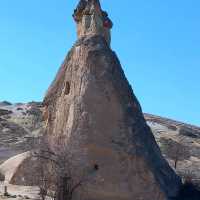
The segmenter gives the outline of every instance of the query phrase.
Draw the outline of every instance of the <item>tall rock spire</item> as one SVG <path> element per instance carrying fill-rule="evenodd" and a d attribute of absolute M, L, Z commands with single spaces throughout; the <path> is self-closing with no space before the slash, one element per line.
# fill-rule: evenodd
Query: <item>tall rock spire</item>
<path fill-rule="evenodd" d="M 70 51 L 48 91 L 45 97 L 44 102 L 46 113 L 46 127 L 47 135 L 57 137 L 61 135 L 65 135 L 69 143 L 75 140 L 82 144 L 78 147 L 85 152 L 84 160 L 77 170 L 82 170 L 89 171 L 94 168 L 96 172 L 89 177 L 84 189 L 86 192 L 82 199 L 109 200 L 167 200 L 171 197 L 175 196 L 179 189 L 181 182 L 179 178 L 164 159 L 151 131 L 144 119 L 140 105 L 132 90 L 126 78 L 120 63 L 116 55 L 111 49 L 109 45 L 110 39 L 109 33 L 112 23 L 105 23 L 104 18 L 108 19 L 107 13 L 103 12 L 98 2 L 90 0 L 86 1 L 82 0 L 75 10 L 73 15 L 78 27 L 78 40 Z M 83 157 L 79 153 L 77 157 Z"/>
<path fill-rule="evenodd" d="M 80 1 L 77 6 L 78 7 L 74 10 L 73 17 L 74 19 L 77 24 L 77 32 L 78 38 L 85 37 L 83 36 L 99 35 L 103 36 L 106 40 L 109 45 L 110 43 L 111 38 L 110 34 L 110 30 L 113 26 L 112 22 L 109 18 L 107 13 L 101 9 L 101 6 L 99 0 L 80 0 Z"/>

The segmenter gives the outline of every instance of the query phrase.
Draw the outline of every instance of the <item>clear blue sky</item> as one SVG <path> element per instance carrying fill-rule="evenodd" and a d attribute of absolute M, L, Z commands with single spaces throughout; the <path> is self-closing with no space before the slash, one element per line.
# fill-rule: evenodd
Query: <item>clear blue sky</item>
<path fill-rule="evenodd" d="M 200 126 L 200 10 L 200 0 L 142 0 L 138 1 L 134 0 L 102 0 L 102 5 L 109 13 L 114 23 L 114 27 L 112 33 L 112 47 L 117 53 L 127 76 L 145 112 L 151 113 L 195 124 Z M 71 16 L 73 9 L 78 1 L 71 0 L 0 0 L 0 100 L 6 100 L 14 102 L 25 102 L 33 100 L 38 101 L 42 100 L 44 94 L 68 51 L 76 39 L 75 25 Z"/>

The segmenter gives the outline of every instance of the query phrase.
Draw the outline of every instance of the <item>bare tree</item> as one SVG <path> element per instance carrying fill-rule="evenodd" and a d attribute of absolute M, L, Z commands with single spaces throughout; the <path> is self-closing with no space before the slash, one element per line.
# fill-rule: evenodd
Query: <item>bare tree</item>
<path fill-rule="evenodd" d="M 48 161 L 46 161 L 38 156 L 37 163 L 37 165 L 35 169 L 36 173 L 33 175 L 35 176 L 34 179 L 35 184 L 39 187 L 39 194 L 42 200 L 45 200 L 47 195 L 48 191 L 50 191 L 52 182 L 51 181 L 52 172 L 51 174 L 50 170 L 50 164 L 49 166 Z"/>
<path fill-rule="evenodd" d="M 195 182 L 196 178 L 195 172 L 193 172 L 193 171 L 189 169 L 190 170 L 186 170 L 179 172 L 178 171 L 178 175 L 182 178 L 183 182 L 184 183 L 191 182 Z"/>
<path fill-rule="evenodd" d="M 4 176 L 1 172 L 0 175 L 0 182 L 4 182 L 5 180 L 5 174 Z"/>
<path fill-rule="evenodd" d="M 40 189 L 40 195 L 42 200 L 45 200 L 46 196 L 50 193 L 52 198 L 58 200 L 71 200 L 76 191 L 79 190 L 85 184 L 89 181 L 90 176 L 93 176 L 98 169 L 94 168 L 90 169 L 88 167 L 85 171 L 84 167 L 85 153 L 83 149 L 80 149 L 80 144 L 76 144 L 76 140 L 69 142 L 69 139 L 63 135 L 58 137 L 48 136 L 44 135 L 41 139 L 39 147 L 39 150 L 35 151 L 33 155 L 38 159 L 38 170 L 37 180 L 38 180 L 37 184 Z"/>
<path fill-rule="evenodd" d="M 164 154 L 170 159 L 174 161 L 174 168 L 177 169 L 178 163 L 180 161 L 190 158 L 190 152 L 188 148 L 188 147 L 183 144 L 183 139 L 181 138 L 179 142 L 177 142 L 171 139 L 161 138 L 161 145 L 162 143 L 161 149 Z"/>

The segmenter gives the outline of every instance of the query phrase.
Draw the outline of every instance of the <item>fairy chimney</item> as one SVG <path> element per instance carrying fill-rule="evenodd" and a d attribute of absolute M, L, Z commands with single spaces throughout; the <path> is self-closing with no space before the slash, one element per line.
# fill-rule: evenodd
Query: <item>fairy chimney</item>
<path fill-rule="evenodd" d="M 68 54 L 57 74 L 55 79 L 49 88 L 43 102 L 47 113 L 48 113 L 46 131 L 49 136 L 57 136 L 64 135 L 68 138 L 69 143 L 74 139 L 80 142 L 80 147 L 86 152 L 86 156 L 80 168 L 88 170 L 95 169 L 95 173 L 89 176 L 89 180 L 85 185 L 85 199 L 92 200 L 103 200 L 107 199 L 112 200 L 167 200 L 177 194 L 181 183 L 180 179 L 170 167 L 167 162 L 163 157 L 154 137 L 143 116 L 141 107 L 131 87 L 126 78 L 120 63 L 115 53 L 110 49 L 110 29 L 112 26 L 110 19 L 105 23 L 104 19 L 108 19 L 107 13 L 102 10 L 98 0 L 81 0 L 74 12 L 73 16 L 77 24 L 78 30 L 78 39 Z"/>

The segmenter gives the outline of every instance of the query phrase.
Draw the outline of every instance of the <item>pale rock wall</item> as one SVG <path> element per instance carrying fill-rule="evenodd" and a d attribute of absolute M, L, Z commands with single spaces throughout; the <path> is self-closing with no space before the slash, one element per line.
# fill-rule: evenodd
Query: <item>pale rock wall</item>
<path fill-rule="evenodd" d="M 102 36 L 87 36 L 78 41 L 74 46 L 58 73 L 56 78 L 50 87 L 44 101 L 51 116 L 47 129 L 48 134 L 58 136 L 63 134 L 68 136 L 70 142 L 72 139 L 79 140 L 81 149 L 86 149 L 87 154 L 87 158 L 81 168 L 91 168 L 95 165 L 99 166 L 97 173 L 90 177 L 90 182 L 85 186 L 87 191 L 87 199 L 99 200 L 108 199 L 132 200 L 130 199 L 143 200 L 147 200 L 151 199 L 162 200 L 166 199 L 170 196 L 175 196 L 180 184 L 180 180 L 162 156 L 153 136 L 143 117 L 141 108 L 132 90 L 125 77 L 119 61 L 105 41 Z M 70 86 L 70 90 L 66 95 L 65 91 L 66 81 Z"/>

